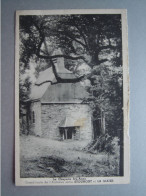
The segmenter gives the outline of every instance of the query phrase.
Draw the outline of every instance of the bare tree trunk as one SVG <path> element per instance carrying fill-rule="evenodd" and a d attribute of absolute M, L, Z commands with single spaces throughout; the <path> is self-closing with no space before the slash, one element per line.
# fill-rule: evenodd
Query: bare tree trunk
<path fill-rule="evenodd" d="M 105 133 L 105 116 L 104 111 L 101 110 L 101 134 L 104 135 Z"/>

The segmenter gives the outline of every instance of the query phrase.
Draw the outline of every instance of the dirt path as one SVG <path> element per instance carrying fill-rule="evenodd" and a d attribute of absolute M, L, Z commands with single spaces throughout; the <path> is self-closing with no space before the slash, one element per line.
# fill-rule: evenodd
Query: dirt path
<path fill-rule="evenodd" d="M 77 176 L 107 176 L 109 173 L 109 168 L 107 164 L 108 157 L 104 154 L 94 155 L 80 150 L 85 147 L 85 143 L 80 141 L 59 141 L 49 140 L 45 138 L 41 138 L 32 136 L 21 136 L 20 146 L 21 168 L 21 177 L 54 177 Z"/>

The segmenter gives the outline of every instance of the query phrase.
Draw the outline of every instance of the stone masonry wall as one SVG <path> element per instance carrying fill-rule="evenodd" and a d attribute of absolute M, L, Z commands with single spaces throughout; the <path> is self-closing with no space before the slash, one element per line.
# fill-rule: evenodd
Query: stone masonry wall
<path fill-rule="evenodd" d="M 41 130 L 41 105 L 40 101 L 37 102 L 32 102 L 30 107 L 31 115 L 30 113 L 31 118 L 30 119 L 30 124 L 29 122 L 30 126 L 30 130 L 31 132 L 29 133 L 40 136 L 42 135 Z M 33 114 L 32 114 L 34 112 L 35 121 L 33 124 Z"/>
<path fill-rule="evenodd" d="M 78 119 L 76 123 L 75 121 L 75 124 L 80 122 L 82 125 L 80 128 L 80 140 L 85 140 L 90 141 L 93 137 L 92 125 L 91 120 L 91 114 L 90 110 L 89 105 L 85 104 L 42 104 L 41 117 L 41 121 L 42 135 L 43 137 L 47 137 L 51 139 L 60 140 L 61 138 L 59 127 L 60 123 L 64 120 L 65 117 L 68 117 Z"/>

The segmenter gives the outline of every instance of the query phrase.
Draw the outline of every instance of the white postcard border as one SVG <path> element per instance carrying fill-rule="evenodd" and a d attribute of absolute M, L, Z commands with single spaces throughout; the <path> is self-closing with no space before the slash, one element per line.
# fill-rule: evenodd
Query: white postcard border
<path fill-rule="evenodd" d="M 129 79 L 128 56 L 128 44 L 127 15 L 127 11 L 124 9 L 83 9 L 75 10 L 71 9 L 69 10 L 21 10 L 16 12 L 16 18 L 15 47 L 15 184 L 18 186 L 38 186 L 42 185 L 46 186 L 51 185 L 51 186 L 60 185 L 94 185 L 115 184 L 125 184 L 130 183 L 130 149 L 129 144 L 130 146 L 129 129 Z M 124 106 L 123 111 L 124 109 L 124 177 L 84 177 L 74 178 L 70 177 L 64 178 L 20 178 L 20 152 L 19 129 L 19 15 L 43 15 L 51 15 L 82 14 L 121 14 L 122 18 L 122 43 L 123 65 L 123 82 Z"/>

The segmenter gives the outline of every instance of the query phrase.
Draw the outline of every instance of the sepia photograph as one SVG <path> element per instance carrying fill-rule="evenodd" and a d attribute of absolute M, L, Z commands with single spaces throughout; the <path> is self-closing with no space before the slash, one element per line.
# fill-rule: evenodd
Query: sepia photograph
<path fill-rule="evenodd" d="M 116 184 L 129 183 L 129 90 L 127 29 L 126 10 L 55 10 L 37 11 L 16 11 L 16 18 L 15 83 L 15 175 L 16 185 L 28 186 L 37 185 L 61 185 L 96 184 Z"/>

